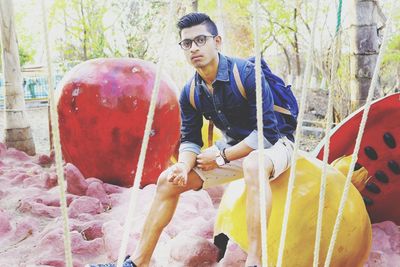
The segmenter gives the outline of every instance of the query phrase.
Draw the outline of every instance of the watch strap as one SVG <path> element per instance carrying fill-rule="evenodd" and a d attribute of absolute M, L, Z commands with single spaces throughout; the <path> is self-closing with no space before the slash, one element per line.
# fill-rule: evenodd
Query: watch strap
<path fill-rule="evenodd" d="M 227 158 L 225 152 L 226 148 L 223 148 L 220 154 L 222 155 L 220 156 L 224 159 L 225 163 L 229 163 L 230 162 Z"/>

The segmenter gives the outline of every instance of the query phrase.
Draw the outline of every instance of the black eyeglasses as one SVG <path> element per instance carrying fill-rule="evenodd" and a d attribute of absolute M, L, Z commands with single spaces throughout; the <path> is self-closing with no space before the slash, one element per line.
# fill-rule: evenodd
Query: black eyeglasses
<path fill-rule="evenodd" d="M 200 35 L 198 36 L 197 36 L 193 39 L 185 39 L 178 43 L 181 47 L 184 50 L 188 50 L 192 47 L 192 43 L 195 42 L 195 44 L 199 47 L 203 46 L 206 44 L 207 40 L 208 37 L 213 38 L 216 36 L 212 35 L 208 35 L 210 36 L 204 35 Z"/>

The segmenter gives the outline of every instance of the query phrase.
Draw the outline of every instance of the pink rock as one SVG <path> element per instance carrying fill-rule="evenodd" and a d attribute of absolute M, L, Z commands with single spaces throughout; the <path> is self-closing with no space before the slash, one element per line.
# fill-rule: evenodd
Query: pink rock
<path fill-rule="evenodd" d="M 95 182 L 103 184 L 104 183 L 103 181 L 99 179 L 94 177 L 89 177 L 91 178 L 87 178 L 86 181 L 88 184 Z"/>
<path fill-rule="evenodd" d="M 26 179 L 30 177 L 31 176 L 25 173 L 19 173 L 21 174 L 17 174 L 12 180 L 11 183 L 12 185 L 16 185 L 20 184 Z"/>
<path fill-rule="evenodd" d="M 59 206 L 59 188 L 57 184 L 55 164 L 42 168 L 37 157 L 33 158 L 17 152 L 11 152 L 12 157 L 6 157 L 7 149 L 0 142 L 0 266 L 42 266 L 65 266 L 62 219 Z M 65 167 L 66 177 L 70 187 L 67 196 L 71 234 L 74 266 L 80 267 L 87 263 L 102 263 L 116 261 L 123 232 L 123 227 L 128 209 L 130 193 L 129 189 L 101 182 L 96 178 L 84 179 L 83 175 L 70 163 Z M 213 188 L 206 191 L 184 193 L 172 222 L 162 234 L 152 260 L 152 267 L 169 266 L 216 266 L 217 249 L 212 243 L 213 227 L 216 211 L 215 207 L 222 193 L 221 188 Z M 400 260 L 400 235 L 398 226 L 390 222 L 373 225 L 373 244 L 370 258 L 366 266 L 371 267 L 375 266 L 398 267 Z M 156 190 L 156 185 L 149 185 L 139 191 L 127 253 L 132 254 L 138 242 L 146 215 Z M 244 266 L 247 254 L 233 243 L 229 243 L 225 256 L 217 266 L 224 267 Z M 107 198 L 112 202 L 112 208 L 104 213 Z M 22 154 L 22 160 L 18 159 Z M 170 237 L 176 237 L 173 241 Z"/>
<path fill-rule="evenodd" d="M 0 200 L 8 195 L 10 194 L 6 191 L 2 190 L 0 190 Z"/>
<path fill-rule="evenodd" d="M 55 152 L 56 151 L 52 150 L 51 149 L 50 154 L 49 156 L 52 162 L 55 162 Z"/>
<path fill-rule="evenodd" d="M 121 193 L 123 192 L 125 188 L 123 188 L 119 186 L 114 185 L 106 183 L 103 183 L 103 187 L 107 194 Z"/>
<path fill-rule="evenodd" d="M 37 197 L 36 198 L 35 200 L 36 202 L 45 204 L 46 206 L 59 207 L 61 206 L 60 197 L 60 195 L 56 194 L 52 193 L 54 194 L 49 194 Z M 66 199 L 67 206 L 69 206 L 74 200 L 79 198 L 78 196 L 67 194 Z"/>
<path fill-rule="evenodd" d="M 45 187 L 45 182 L 42 178 L 41 176 L 37 175 L 26 178 L 23 182 L 23 186 L 26 187 L 37 187 L 41 188 Z"/>
<path fill-rule="evenodd" d="M 11 231 L 12 229 L 12 227 L 10 221 L 11 219 L 9 215 L 5 212 L 0 210 L 0 238 L 4 235 Z"/>
<path fill-rule="evenodd" d="M 96 219 L 96 217 L 97 216 L 86 213 L 82 213 L 78 215 L 75 219 L 79 220 L 80 221 L 92 221 Z"/>
<path fill-rule="evenodd" d="M 40 239 L 39 244 L 41 246 L 42 250 L 47 249 L 48 251 L 52 251 L 55 254 L 59 254 L 63 252 L 64 252 L 63 233 L 61 226 L 57 228 L 53 229 L 48 232 L 44 234 L 44 236 Z"/>
<path fill-rule="evenodd" d="M 69 207 L 68 213 L 71 218 L 76 218 L 79 214 L 84 213 L 93 214 L 98 214 L 102 212 L 103 212 L 103 207 L 101 203 L 98 199 L 91 197 L 86 196 L 82 196 L 72 201 L 72 202 Z"/>
<path fill-rule="evenodd" d="M 43 173 L 42 176 L 43 174 L 44 185 L 46 189 L 48 189 L 54 187 L 58 185 L 57 175 L 54 173 Z"/>
<path fill-rule="evenodd" d="M 105 206 L 111 206 L 111 200 L 104 189 L 103 184 L 96 181 L 92 181 L 94 182 L 89 183 L 88 188 L 85 195 L 99 199 L 101 203 Z"/>
<path fill-rule="evenodd" d="M 391 236 L 390 235 L 389 241 L 392 249 L 394 253 L 398 254 L 399 256 L 400 254 L 400 233 L 396 233 Z"/>
<path fill-rule="evenodd" d="M 213 204 L 211 199 L 208 193 L 204 190 L 199 190 L 201 191 L 189 191 L 182 194 L 180 203 L 181 202 L 183 204 L 187 204 L 192 205 L 195 209 L 199 211 L 211 208 L 213 208 Z"/>
<path fill-rule="evenodd" d="M 81 173 L 73 164 L 67 163 L 65 167 L 64 168 L 65 177 L 67 181 L 67 192 L 77 195 L 84 195 L 87 189 L 88 185 L 84 177 Z"/>
<path fill-rule="evenodd" d="M 46 266 L 61 267 L 65 267 L 65 259 L 60 256 L 56 258 L 55 259 L 53 255 L 51 258 L 51 259 L 46 258 L 44 259 L 39 259 L 36 263 L 40 265 L 41 266 Z"/>
<path fill-rule="evenodd" d="M 213 238 L 214 228 L 214 220 L 206 220 L 201 217 L 197 218 L 196 219 L 189 231 L 192 235 L 198 236 L 207 239 L 211 239 Z"/>
<path fill-rule="evenodd" d="M 181 199 L 177 207 L 176 212 L 173 218 L 171 223 L 167 226 L 166 230 L 169 235 L 172 238 L 182 231 L 182 229 L 188 230 L 194 225 L 199 218 L 202 218 L 207 221 L 211 219 L 208 217 L 213 217 L 215 213 L 211 200 L 206 192 L 201 193 L 197 192 L 188 192 L 188 194 L 183 194 Z M 207 213 L 207 217 L 203 216 Z M 208 210 L 209 212 L 205 212 Z"/>
<path fill-rule="evenodd" d="M 32 162 L 26 162 L 22 164 L 22 167 L 25 169 L 30 169 L 38 167 L 38 165 Z"/>
<path fill-rule="evenodd" d="M 21 241 L 19 240 L 24 240 L 30 236 L 32 236 L 34 232 L 37 232 L 39 225 L 36 219 L 32 218 L 25 218 L 20 221 L 16 223 L 16 229 L 13 238 L 15 240 Z"/>
<path fill-rule="evenodd" d="M 397 225 L 392 222 L 387 221 L 372 225 L 372 246 L 370 256 L 366 266 L 371 267 L 381 266 L 390 267 L 397 267 L 400 260 L 400 231 Z"/>
<path fill-rule="evenodd" d="M 2 178 L 7 178 L 9 180 L 13 180 L 17 175 L 21 174 L 20 172 L 14 169 L 10 170 L 9 170 L 5 172 L 2 176 L 4 177 Z"/>
<path fill-rule="evenodd" d="M 73 201 L 78 198 L 79 198 L 79 196 L 71 194 L 66 193 L 68 194 L 66 195 L 67 201 L 67 206 L 69 206 L 72 202 Z M 58 195 L 57 200 L 59 203 L 59 197 Z"/>
<path fill-rule="evenodd" d="M 243 267 L 247 258 L 247 253 L 240 248 L 237 244 L 230 242 L 229 242 L 226 250 L 224 258 L 220 261 L 219 266 L 224 267 Z"/>
<path fill-rule="evenodd" d="M 387 267 L 388 265 L 388 263 L 386 257 L 384 253 L 380 251 L 373 251 L 372 253 L 371 251 L 366 267 Z"/>
<path fill-rule="evenodd" d="M 225 190 L 225 186 L 221 185 L 220 186 L 216 186 L 205 189 L 205 190 L 209 195 L 215 208 L 217 208 L 219 205 L 222 197 Z"/>
<path fill-rule="evenodd" d="M 9 158 L 11 158 L 20 161 L 26 161 L 31 160 L 31 157 L 24 152 L 17 150 L 13 148 L 8 148 L 10 149 L 7 149 L 5 156 Z"/>
<path fill-rule="evenodd" d="M 80 231 L 85 240 L 94 240 L 94 239 L 103 237 L 102 226 L 103 228 L 103 222 L 101 221 L 93 221 L 86 225 L 82 227 L 84 228 Z"/>
<path fill-rule="evenodd" d="M 210 208 L 199 212 L 200 216 L 201 214 L 203 218 L 207 220 L 213 220 L 214 222 L 217 212 L 217 210 L 215 209 Z"/>
<path fill-rule="evenodd" d="M 107 256 L 109 260 L 113 261 L 117 260 L 120 246 L 121 244 L 123 233 L 123 226 L 119 222 L 115 220 L 107 221 L 103 226 L 102 230 L 104 234 L 103 238 Z M 135 250 L 139 237 L 139 235 L 135 234 L 130 234 L 130 238 L 129 238 L 127 250 L 127 254 L 132 254 Z"/>
<path fill-rule="evenodd" d="M 86 255 L 92 255 L 96 253 L 104 253 L 104 244 L 102 239 L 100 238 L 88 241 L 83 239 L 83 236 L 79 233 L 75 231 L 74 231 L 72 232 L 71 233 L 71 240 L 72 250 L 73 254 Z"/>
<path fill-rule="evenodd" d="M 373 239 L 372 250 L 371 255 L 375 255 L 373 259 L 374 261 L 383 262 L 382 265 L 389 267 L 397 267 L 400 260 L 400 231 L 399 227 L 392 222 L 387 221 L 373 225 Z M 377 257 L 374 253 L 382 253 L 383 255 L 377 261 Z M 383 258 L 383 260 L 380 259 Z"/>
<path fill-rule="evenodd" d="M 50 158 L 50 156 L 43 154 L 38 156 L 37 163 L 42 166 L 46 166 L 51 164 L 54 163 L 53 159 Z"/>
<path fill-rule="evenodd" d="M 30 264 L 27 264 L 26 267 L 36 266 L 41 267 L 65 267 L 65 258 L 63 254 L 61 255 L 56 255 L 46 252 L 44 252 L 40 254 L 39 258 Z M 80 267 L 84 266 L 84 264 L 81 260 L 77 259 L 74 256 L 73 261 L 73 266 L 76 267 Z"/>
<path fill-rule="evenodd" d="M 374 228 L 382 229 L 387 235 L 393 235 L 397 233 L 399 233 L 399 229 L 397 225 L 394 222 L 390 221 L 386 221 L 376 224 L 374 224 L 373 227 Z"/>
<path fill-rule="evenodd" d="M 59 216 L 60 216 L 61 212 L 59 207 L 56 207 L 48 206 L 44 204 L 35 202 L 34 200 L 21 200 L 21 203 L 18 209 L 22 212 L 25 213 L 30 213 L 34 215 L 42 216 L 51 218 L 55 218 Z"/>
<path fill-rule="evenodd" d="M 6 153 L 7 149 L 6 145 L 5 144 L 0 142 L 0 157 L 4 157 Z"/>
<path fill-rule="evenodd" d="M 108 258 L 112 260 L 116 260 L 118 257 L 119 250 L 121 243 L 122 239 L 123 229 L 121 225 L 120 225 L 118 221 L 113 220 L 105 223 L 103 226 L 102 232 L 104 233 L 104 243 L 106 251 Z"/>
<path fill-rule="evenodd" d="M 216 263 L 219 251 L 217 247 L 212 243 L 206 239 L 196 236 L 191 236 L 184 234 L 180 234 L 172 240 L 171 243 L 170 260 L 171 266 L 178 264 L 182 266 L 191 266 L 195 267 L 200 266 L 209 266 Z"/>

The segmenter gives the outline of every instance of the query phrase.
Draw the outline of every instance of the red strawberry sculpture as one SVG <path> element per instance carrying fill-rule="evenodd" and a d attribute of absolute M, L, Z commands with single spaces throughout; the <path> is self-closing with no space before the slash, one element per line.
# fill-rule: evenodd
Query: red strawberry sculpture
<path fill-rule="evenodd" d="M 78 167 L 85 177 L 96 177 L 106 182 L 128 187 L 132 185 L 136 171 L 155 78 L 155 65 L 139 59 L 95 59 L 80 64 L 75 67 L 64 77 L 59 86 L 58 108 L 60 136 L 64 160 L 73 164 Z M 146 156 L 141 186 L 156 182 L 158 175 L 168 166 L 169 160 L 179 140 L 179 133 L 180 121 L 176 87 L 167 75 L 162 75 L 156 109 Z"/>

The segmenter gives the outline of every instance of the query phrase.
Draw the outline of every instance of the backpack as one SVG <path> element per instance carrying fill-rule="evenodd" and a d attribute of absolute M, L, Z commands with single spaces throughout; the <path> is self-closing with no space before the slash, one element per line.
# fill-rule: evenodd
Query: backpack
<path fill-rule="evenodd" d="M 261 59 L 261 69 L 266 80 L 271 90 L 274 102 L 274 109 L 278 124 L 278 129 L 280 133 L 285 135 L 294 142 L 293 134 L 297 125 L 297 117 L 299 111 L 297 101 L 291 89 L 290 85 L 286 86 L 283 80 L 279 77 L 273 74 L 264 59 Z M 236 62 L 233 68 L 233 74 L 237 90 L 239 91 L 243 98 L 247 100 L 246 92 L 242 83 L 237 64 Z M 194 108 L 197 109 L 195 102 L 195 79 L 193 79 L 190 85 L 189 101 Z M 211 120 L 210 122 L 208 132 L 208 145 L 212 145 L 212 137 L 213 125 Z M 255 64 L 255 57 L 251 57 L 246 60 L 254 64 Z M 246 61 L 242 62 L 246 64 Z"/>

